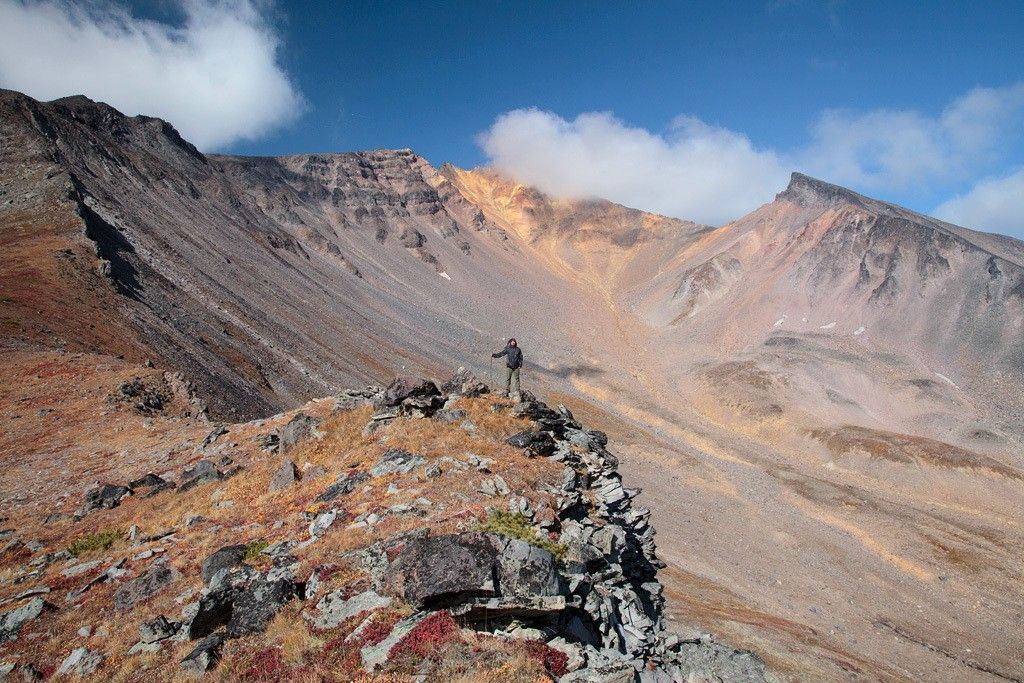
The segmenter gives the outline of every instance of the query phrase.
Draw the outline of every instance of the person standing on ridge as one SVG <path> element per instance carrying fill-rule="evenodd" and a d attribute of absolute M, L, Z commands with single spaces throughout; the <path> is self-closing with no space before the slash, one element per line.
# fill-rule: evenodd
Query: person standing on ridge
<path fill-rule="evenodd" d="M 520 372 L 523 362 L 523 355 L 521 349 L 518 347 L 516 339 L 512 338 L 508 340 L 506 347 L 502 351 L 492 354 L 492 358 L 506 357 L 506 385 L 504 393 L 502 395 L 506 397 L 510 396 L 516 401 L 521 401 L 520 376 Z"/>

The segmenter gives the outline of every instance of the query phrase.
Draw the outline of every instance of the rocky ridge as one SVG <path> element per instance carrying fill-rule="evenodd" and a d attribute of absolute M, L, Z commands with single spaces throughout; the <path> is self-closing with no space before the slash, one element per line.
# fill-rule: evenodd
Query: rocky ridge
<path fill-rule="evenodd" d="M 317 675 L 342 679 L 358 670 L 371 675 L 411 672 L 436 679 L 459 642 L 490 639 L 490 650 L 518 652 L 551 679 L 574 681 L 765 680 L 761 660 L 705 637 L 684 639 L 665 630 L 654 533 L 648 510 L 633 503 L 639 491 L 624 486 L 605 434 L 585 428 L 564 405 L 552 409 L 530 396 L 518 404 L 492 398 L 482 382 L 462 369 L 440 387 L 428 379 L 398 378 L 388 386 L 346 392 L 298 411 L 244 425 L 219 425 L 197 440 L 179 475 L 150 473 L 121 481 L 115 471 L 86 493 L 74 517 L 50 516 L 61 534 L 26 543 L 11 529 L 2 555 L 0 653 L 6 671 L 47 671 L 86 678 L 124 672 L 130 681 L 173 664 L 192 675 L 223 668 L 232 679 L 249 680 L 256 665 L 289 629 L 319 635 L 299 667 L 274 660 L 279 677 L 298 676 L 314 657 L 327 660 Z M 494 456 L 436 457 L 434 447 L 415 452 L 405 435 L 440 433 L 478 445 L 499 438 Z M 35 634 L 54 629 L 74 629 L 82 643 L 56 661 L 48 659 Z M 366 465 L 349 466 L 330 483 L 327 469 L 356 456 L 346 444 L 355 437 L 376 453 Z M 81 527 L 106 530 L 118 520 L 135 520 L 128 532 L 93 531 L 58 553 L 52 545 Z M 151 529 L 144 510 L 153 507 L 186 511 L 174 527 Z M 268 497 L 250 494 L 245 515 L 230 524 L 234 508 L 225 487 L 249 491 L 264 486 Z M 112 617 L 135 626 L 136 636 L 116 650 L 105 621 Z M 479 481 L 446 501 L 425 488 L 474 478 Z M 456 501 L 486 501 L 446 523 L 430 520 Z M 415 487 L 410 501 L 382 507 L 378 500 Z M 312 450 L 333 454 L 324 464 L 296 464 Z M 289 500 L 303 501 L 295 522 L 277 512 Z M 191 548 L 219 546 L 196 565 Z M 526 488 L 518 472 L 536 470 L 534 489 Z M 212 508 L 196 514 L 212 488 Z M 132 415 L 135 408 L 118 404 L 117 414 Z"/>

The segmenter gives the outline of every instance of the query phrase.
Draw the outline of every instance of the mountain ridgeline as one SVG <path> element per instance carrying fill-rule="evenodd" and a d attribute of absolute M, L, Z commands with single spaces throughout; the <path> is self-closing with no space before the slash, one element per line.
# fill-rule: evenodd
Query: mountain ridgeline
<path fill-rule="evenodd" d="M 128 115 L 79 95 L 44 103 L 13 91 L 0 91 L 0 344 L 13 360 L 9 385 L 49 382 L 55 360 L 80 354 L 163 374 L 184 419 L 259 420 L 355 385 L 386 382 L 395 375 L 441 376 L 452 366 L 494 378 L 489 356 L 514 335 L 525 352 L 524 386 L 564 403 L 623 445 L 623 478 L 640 485 L 658 531 L 667 616 L 756 650 L 779 675 L 842 681 L 852 674 L 895 679 L 1022 680 L 1018 615 L 1000 596 L 1019 592 L 1024 434 L 1024 242 L 954 226 L 798 173 L 773 201 L 724 226 L 712 227 L 592 199 L 555 198 L 490 169 L 436 168 L 409 149 L 251 158 L 201 153 L 162 119 Z M 25 414 L 11 393 L 11 425 Z"/>

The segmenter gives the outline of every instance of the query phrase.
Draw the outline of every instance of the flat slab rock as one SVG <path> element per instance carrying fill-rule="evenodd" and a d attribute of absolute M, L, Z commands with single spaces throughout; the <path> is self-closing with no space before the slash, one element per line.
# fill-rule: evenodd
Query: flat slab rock
<path fill-rule="evenodd" d="M 326 595 L 318 602 L 314 613 L 305 613 L 304 616 L 313 628 L 320 630 L 334 628 L 346 620 L 357 614 L 382 608 L 389 606 L 392 602 L 391 598 L 380 595 L 374 591 L 367 591 L 347 599 L 344 598 L 344 591 L 339 590 Z"/>
<path fill-rule="evenodd" d="M 391 650 L 422 621 L 430 615 L 430 613 L 422 612 L 410 616 L 396 623 L 389 635 L 378 644 L 364 647 L 360 652 L 363 668 L 367 671 L 372 672 L 386 662 Z"/>

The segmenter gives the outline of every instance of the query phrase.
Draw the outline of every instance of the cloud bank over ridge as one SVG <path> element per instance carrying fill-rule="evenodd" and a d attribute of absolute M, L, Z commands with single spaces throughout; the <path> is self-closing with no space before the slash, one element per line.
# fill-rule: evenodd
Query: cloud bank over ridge
<path fill-rule="evenodd" d="M 938 209 L 974 228 L 1024 233 L 1024 205 L 1009 194 L 1016 188 L 1012 176 L 1001 184 L 983 177 L 1002 162 L 1004 141 L 1024 138 L 1024 82 L 1001 88 L 976 88 L 952 100 L 939 114 L 930 116 L 914 110 L 822 111 L 807 133 L 807 141 L 797 149 L 759 148 L 740 132 L 713 126 L 691 116 L 678 116 L 663 133 L 629 125 L 608 112 L 586 112 L 571 120 L 537 109 L 519 109 L 502 114 L 477 140 L 494 167 L 552 194 L 604 197 L 631 206 L 717 225 L 737 217 L 769 200 L 784 187 L 790 170 L 798 170 L 869 193 L 894 190 L 952 195 L 958 187 L 977 182 L 957 203 L 944 202 Z"/>

